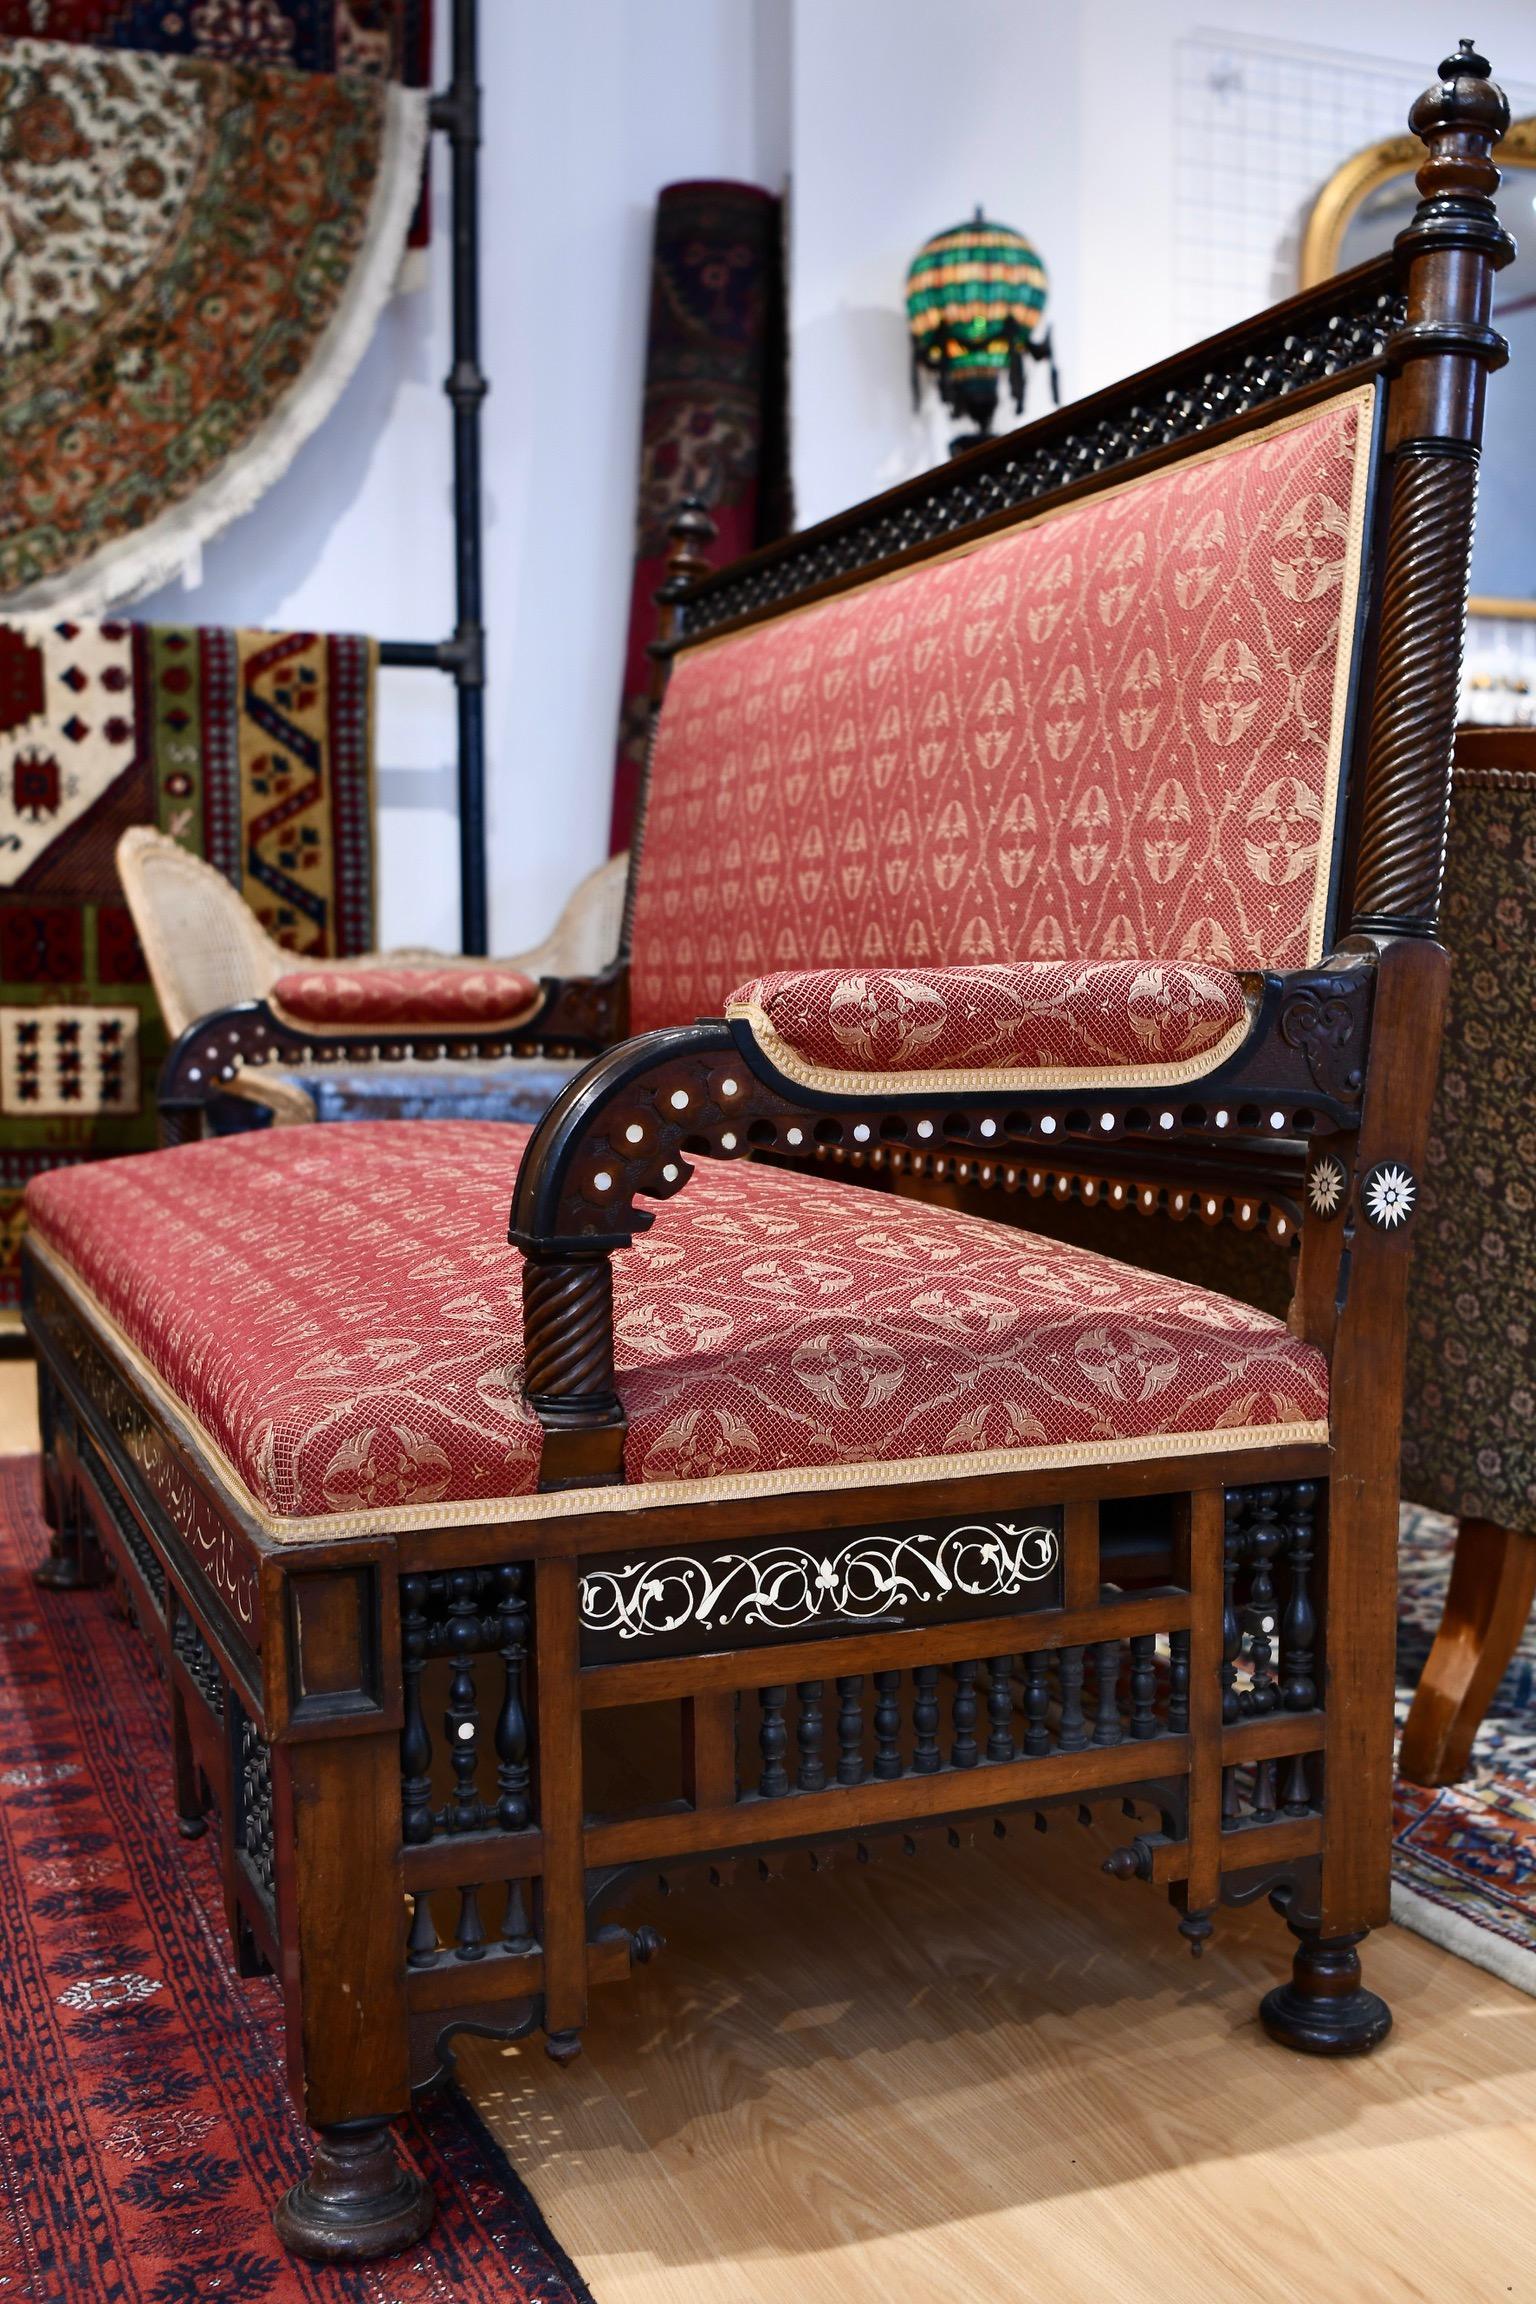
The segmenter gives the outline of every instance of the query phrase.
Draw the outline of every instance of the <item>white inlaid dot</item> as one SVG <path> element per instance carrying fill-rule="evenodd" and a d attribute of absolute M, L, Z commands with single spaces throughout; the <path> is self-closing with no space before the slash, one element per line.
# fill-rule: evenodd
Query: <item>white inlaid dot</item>
<path fill-rule="evenodd" d="M 600 1192 L 608 1192 L 612 1186 L 612 1178 L 610 1173 L 606 1171 L 598 1171 L 593 1178 L 593 1184 L 595 1189 Z"/>
<path fill-rule="evenodd" d="M 1054 1117 L 1048 1114 L 1041 1118 L 1039 1125 L 1041 1134 L 1048 1137 L 1056 1132 L 1057 1123 Z"/>
<path fill-rule="evenodd" d="M 626 1141 L 632 1144 L 638 1144 L 643 1141 L 644 1131 L 642 1126 L 637 1123 L 630 1123 L 625 1130 Z"/>
<path fill-rule="evenodd" d="M 1207 1212 L 1212 1215 L 1217 1214 L 1217 1203 L 1213 1200 L 1208 1200 L 1206 1204 Z"/>
<path fill-rule="evenodd" d="M 1113 1189 L 1113 1197 L 1115 1201 L 1119 1201 L 1124 1198 L 1123 1187 L 1116 1185 Z"/>
<path fill-rule="evenodd" d="M 919 1137 L 924 1139 L 931 1138 L 933 1131 L 933 1121 L 923 1118 L 916 1123 L 916 1132 Z"/>
<path fill-rule="evenodd" d="M 1283 1218 L 1279 1218 L 1276 1225 L 1277 1235 L 1283 1235 L 1287 1229 L 1286 1222 Z"/>
<path fill-rule="evenodd" d="M 671 1093 L 670 1102 L 675 1110 L 681 1111 L 686 1109 L 689 1103 L 689 1095 L 685 1090 L 679 1089 Z"/>
<path fill-rule="evenodd" d="M 853 1130 L 853 1135 L 856 1142 L 864 1143 L 869 1140 L 871 1132 L 869 1125 L 864 1123 L 857 1123 Z"/>
<path fill-rule="evenodd" d="M 1273 1130 L 1282 1130 L 1285 1125 L 1285 1116 L 1282 1111 L 1272 1111 L 1270 1118 L 1270 1124 Z"/>
<path fill-rule="evenodd" d="M 721 1143 L 723 1150 L 732 1151 L 737 1147 L 738 1139 L 735 1133 L 731 1131 L 727 1131 L 722 1134 Z"/>
<path fill-rule="evenodd" d="M 1102 1130 L 1111 1132 L 1115 1123 L 1113 1114 L 1106 1112 L 1101 1115 L 1100 1124 Z"/>
<path fill-rule="evenodd" d="M 668 1182 L 673 1182 L 677 1180 L 679 1173 L 678 1165 L 669 1162 L 665 1164 L 662 1171 L 663 1179 Z"/>
<path fill-rule="evenodd" d="M 720 1091 L 723 1096 L 732 1097 L 739 1093 L 739 1085 L 733 1077 L 729 1077 L 720 1082 Z"/>
<path fill-rule="evenodd" d="M 1170 1112 L 1164 1112 L 1159 1115 L 1159 1127 L 1166 1131 L 1172 1130 L 1175 1124 L 1175 1116 Z"/>
<path fill-rule="evenodd" d="M 1143 1204 L 1148 1207 L 1153 1206 L 1155 1196 L 1153 1192 L 1149 1190 L 1144 1192 L 1143 1197 Z"/>
<path fill-rule="evenodd" d="M 1250 1204 L 1243 1204 L 1241 1210 L 1241 1215 L 1243 1222 L 1250 1220 L 1252 1212 Z"/>
<path fill-rule="evenodd" d="M 1214 1117 L 1216 1127 L 1225 1128 L 1229 1121 L 1229 1115 L 1225 1108 L 1217 1111 Z"/>
<path fill-rule="evenodd" d="M 797 1146 L 804 1142 L 803 1131 L 797 1127 L 791 1127 L 787 1132 L 787 1140 L 789 1144 Z"/>
<path fill-rule="evenodd" d="M 474 1740 L 476 1731 L 474 1722 L 467 1720 L 458 1723 L 457 1734 L 460 1741 L 465 1742 Z"/>
<path fill-rule="evenodd" d="M 997 1122 L 992 1118 L 988 1117 L 983 1119 L 980 1124 L 980 1134 L 984 1137 L 990 1138 L 997 1133 Z"/>
<path fill-rule="evenodd" d="M 1185 1205 L 1184 1195 L 1180 1194 L 1175 1196 L 1174 1203 L 1174 1207 L 1176 1211 L 1182 1211 Z"/>

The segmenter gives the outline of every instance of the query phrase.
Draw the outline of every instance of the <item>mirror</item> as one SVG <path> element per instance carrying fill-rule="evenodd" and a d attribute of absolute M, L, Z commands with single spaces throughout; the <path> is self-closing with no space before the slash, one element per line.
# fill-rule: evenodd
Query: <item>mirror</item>
<path fill-rule="evenodd" d="M 1493 378 L 1489 390 L 1485 434 L 1485 470 L 1494 480 L 1480 495 L 1472 569 L 1470 610 L 1485 616 L 1536 618 L 1536 118 L 1515 121 L 1497 156 L 1505 173 L 1498 209 L 1520 252 L 1497 279 L 1493 319 L 1511 347 L 1510 367 Z M 1413 179 L 1417 148 L 1413 139 L 1401 136 L 1354 155 L 1329 180 L 1310 214 L 1303 241 L 1300 284 L 1306 287 L 1381 253 L 1411 217 L 1418 198 Z"/>

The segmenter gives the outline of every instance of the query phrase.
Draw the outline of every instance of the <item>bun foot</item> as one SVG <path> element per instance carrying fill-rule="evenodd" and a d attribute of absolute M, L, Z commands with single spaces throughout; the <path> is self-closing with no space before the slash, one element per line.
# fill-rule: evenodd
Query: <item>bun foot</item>
<path fill-rule="evenodd" d="M 1367 1931 L 1324 1939 L 1314 1931 L 1295 1930 L 1298 1940 L 1291 1980 L 1268 1993 L 1261 2003 L 1260 2016 L 1267 2035 L 1281 2045 L 1302 2053 L 1339 2056 L 1364 2054 L 1375 2048 L 1391 2030 L 1392 2015 L 1385 2001 L 1362 1985 L 1358 1946 Z"/>
<path fill-rule="evenodd" d="M 359 2262 L 396 2252 L 420 2240 L 432 2224 L 437 2206 L 430 2186 L 399 2161 L 387 2120 L 360 2120 L 319 2129 L 315 2160 L 309 2175 L 287 2193 L 274 2211 L 274 2224 L 282 2244 L 294 2255 L 315 2262 Z"/>
<path fill-rule="evenodd" d="M 545 2051 L 548 2057 L 558 2065 L 565 2066 L 573 2062 L 582 2052 L 582 2041 L 580 2032 L 576 2030 L 564 2030 L 547 2033 L 545 2040 Z"/>

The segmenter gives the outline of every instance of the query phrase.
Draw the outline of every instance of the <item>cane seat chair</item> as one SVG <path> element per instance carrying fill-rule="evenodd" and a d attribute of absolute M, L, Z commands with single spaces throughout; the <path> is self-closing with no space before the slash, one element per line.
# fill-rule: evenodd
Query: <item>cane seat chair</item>
<path fill-rule="evenodd" d="M 224 874 L 157 829 L 136 826 L 121 835 L 115 856 L 172 1047 L 158 1103 L 168 1139 L 325 1119 L 436 1117 L 531 1120 L 539 1116 L 582 1062 L 542 1038 L 535 1053 L 511 1055 L 518 1035 L 545 1007 L 541 980 L 599 978 L 619 949 L 628 856 L 613 857 L 581 881 L 542 943 L 507 959 L 483 961 L 409 949 L 320 964 L 304 962 L 275 942 Z"/>
<path fill-rule="evenodd" d="M 546 984 L 543 1009 L 606 1044 L 526 1139 L 469 1122 L 269 1132 L 47 1177 L 29 1195 L 29 1318 L 41 1361 L 55 1585 L 109 1560 L 170 1659 L 180 1812 L 195 1830 L 211 1797 L 238 1942 L 282 1976 L 296 2088 L 319 2138 L 314 2169 L 278 2210 L 287 2244 L 313 2256 L 373 2253 L 420 2234 L 432 2204 L 395 2158 L 387 2125 L 471 2025 L 575 2054 L 591 1988 L 657 1948 L 653 1930 L 606 1917 L 660 1871 L 882 1846 L 1023 1807 L 1130 1799 L 1141 1820 L 1108 1869 L 1164 1886 L 1196 1951 L 1223 1903 L 1272 1892 L 1297 1942 L 1263 2021 L 1290 2048 L 1360 2052 L 1388 2029 L 1356 1948 L 1388 1910 L 1395 1479 L 1406 1278 L 1444 985 L 1435 919 L 1485 371 L 1503 356 L 1488 313 L 1506 242 L 1491 205 L 1505 101 L 1467 48 L 1416 106 L 1424 202 L 1393 256 L 720 575 L 690 581 L 685 529 L 667 596 L 670 677 L 655 732 L 622 962 L 593 985 Z M 1018 1230 L 843 1183 L 900 1148 L 942 1144 L 1005 1170 L 1052 1144 L 1114 1141 L 1263 1162 L 1276 1140 L 1310 1147 L 1299 1279 L 1289 1322 Z M 679 1732 L 670 1783 L 599 1812 L 587 1760 L 643 1706 L 668 1706 Z"/>

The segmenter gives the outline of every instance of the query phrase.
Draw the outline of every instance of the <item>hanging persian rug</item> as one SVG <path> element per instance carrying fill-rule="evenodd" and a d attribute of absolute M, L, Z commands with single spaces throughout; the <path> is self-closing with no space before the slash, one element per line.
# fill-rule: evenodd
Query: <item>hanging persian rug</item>
<path fill-rule="evenodd" d="M 400 81 L 415 88 L 430 84 L 432 60 L 432 0 L 0 0 L 0 36 L 33 37 L 173 55 L 205 56 L 223 63 L 252 63 Z M 426 248 L 429 236 L 429 201 L 424 158 L 421 193 L 409 236 L 411 248 Z"/>
<path fill-rule="evenodd" d="M 129 825 L 156 825 L 225 872 L 273 936 L 298 953 L 336 957 L 369 949 L 373 940 L 374 643 L 350 636 L 41 620 L 0 626 L 0 1326 L 16 1324 L 22 1193 L 31 1177 L 63 1162 L 151 1148 L 158 1139 L 152 1093 L 167 1043 L 115 867 L 115 842 Z"/>
<path fill-rule="evenodd" d="M 665 576 L 669 519 L 680 500 L 691 495 L 705 502 L 718 531 L 711 555 L 718 566 L 784 534 L 792 524 L 787 463 L 787 370 L 781 198 L 749 184 L 702 181 L 667 185 L 657 197 L 642 422 L 637 533 L 611 825 L 611 853 L 628 846 L 646 747 L 651 666 L 647 651 L 656 631 L 655 595 Z"/>
<path fill-rule="evenodd" d="M 84 615 L 129 601 L 178 575 L 196 549 L 258 500 L 333 407 L 371 336 L 396 275 L 416 198 L 426 124 L 425 94 L 374 79 L 20 38 L 0 48 L 0 607 Z"/>

